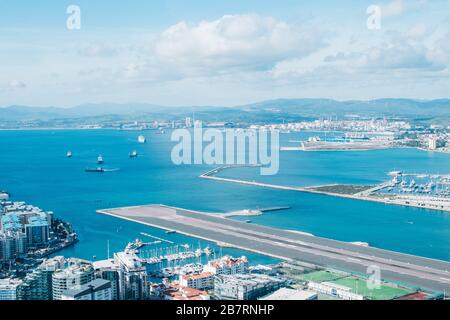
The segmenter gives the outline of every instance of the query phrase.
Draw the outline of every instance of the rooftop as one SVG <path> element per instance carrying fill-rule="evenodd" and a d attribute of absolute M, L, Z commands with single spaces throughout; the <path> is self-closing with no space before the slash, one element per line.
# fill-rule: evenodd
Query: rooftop
<path fill-rule="evenodd" d="M 77 286 L 73 288 L 63 291 L 62 295 L 64 296 L 75 297 L 81 296 L 92 293 L 97 291 L 106 289 L 111 287 L 111 282 L 108 280 L 100 279 L 96 279 L 86 284 Z"/>
<path fill-rule="evenodd" d="M 0 279 L 0 289 L 5 290 L 13 290 L 17 288 L 18 286 L 22 284 L 22 281 L 18 279 L 15 279 L 7 278 L 5 279 Z"/>
<path fill-rule="evenodd" d="M 286 288 L 282 288 L 260 299 L 261 300 L 312 300 L 317 299 L 318 294 L 315 292 L 307 290 L 299 290 Z"/>
<path fill-rule="evenodd" d="M 174 300 L 209 300 L 209 295 L 204 291 L 178 285 L 179 284 L 171 284 L 171 286 L 163 293 L 167 296 Z"/>
<path fill-rule="evenodd" d="M 210 266 L 214 267 L 229 266 L 236 265 L 234 264 L 248 263 L 247 257 L 243 256 L 239 258 L 234 258 L 230 256 L 224 256 L 223 258 L 211 261 L 210 264 Z"/>
<path fill-rule="evenodd" d="M 184 275 L 181 277 L 185 280 L 191 279 L 193 280 L 207 278 L 213 276 L 213 274 L 209 272 L 205 272 L 198 274 Z"/>

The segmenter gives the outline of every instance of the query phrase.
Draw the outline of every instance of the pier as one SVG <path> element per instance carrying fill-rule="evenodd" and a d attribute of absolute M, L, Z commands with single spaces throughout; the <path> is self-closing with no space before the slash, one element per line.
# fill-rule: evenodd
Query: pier
<path fill-rule="evenodd" d="M 209 171 L 201 175 L 200 178 L 205 179 L 251 186 L 274 189 L 290 191 L 310 193 L 345 198 L 356 200 L 376 202 L 380 203 L 436 210 L 441 211 L 450 212 L 450 198 L 427 197 L 412 195 L 390 195 L 376 194 L 376 192 L 385 188 L 391 184 L 391 182 L 387 181 L 377 185 L 368 187 L 366 190 L 352 194 L 333 192 L 320 190 L 321 188 L 329 186 L 303 187 L 295 187 L 271 184 L 252 181 L 219 177 L 215 176 L 216 173 L 228 169 L 234 168 L 237 166 L 224 166 Z"/>
<path fill-rule="evenodd" d="M 240 216 L 259 216 L 266 212 L 269 212 L 287 210 L 291 208 L 287 206 L 283 206 L 285 207 L 272 207 L 268 208 L 258 209 L 250 210 L 252 209 L 247 210 L 243 210 L 225 213 L 220 215 L 225 218 Z"/>
<path fill-rule="evenodd" d="M 158 241 L 165 242 L 170 244 L 174 244 L 174 242 L 169 240 L 154 236 L 144 232 L 141 232 L 141 235 L 154 239 Z"/>
<path fill-rule="evenodd" d="M 224 243 L 233 247 L 293 262 L 298 261 L 309 263 L 319 266 L 358 273 L 366 273 L 369 267 L 377 266 L 380 270 L 382 279 L 407 284 L 414 287 L 438 291 L 450 291 L 450 263 L 446 261 L 436 260 L 369 247 L 362 246 L 344 242 L 253 224 L 223 218 L 218 214 L 206 213 L 161 205 L 150 205 L 146 206 L 98 210 L 99 213 L 166 230 L 173 230 L 185 235 L 217 243 Z"/>

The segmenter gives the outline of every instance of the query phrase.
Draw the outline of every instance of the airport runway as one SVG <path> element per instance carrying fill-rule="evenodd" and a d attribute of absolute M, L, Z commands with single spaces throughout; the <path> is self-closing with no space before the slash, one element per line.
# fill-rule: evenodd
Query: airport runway
<path fill-rule="evenodd" d="M 130 207 L 99 210 L 98 213 L 104 214 L 167 230 L 172 230 L 190 236 L 214 242 L 226 243 L 234 247 L 286 260 L 301 261 L 325 267 L 365 274 L 369 266 L 379 266 L 383 279 L 431 290 L 450 292 L 450 263 L 445 261 L 430 259 L 369 247 L 360 246 L 349 243 L 312 236 L 285 230 L 273 228 L 232 220 L 213 214 L 194 211 L 160 205 L 150 205 L 148 206 Z"/>

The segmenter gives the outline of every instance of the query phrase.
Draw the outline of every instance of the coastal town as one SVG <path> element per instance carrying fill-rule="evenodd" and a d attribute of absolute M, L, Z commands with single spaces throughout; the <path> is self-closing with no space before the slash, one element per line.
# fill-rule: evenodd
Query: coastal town
<path fill-rule="evenodd" d="M 402 286 L 384 281 L 375 289 L 369 289 L 366 278 L 349 273 L 330 269 L 325 269 L 306 263 L 296 263 L 282 262 L 272 265 L 254 265 L 245 257 L 218 256 L 209 251 L 206 263 L 198 263 L 204 252 L 190 252 L 188 246 L 176 246 L 165 249 L 173 252 L 159 257 L 145 257 L 146 248 L 135 248 L 138 241 L 129 244 L 124 251 L 114 253 L 113 257 L 105 260 L 91 261 L 60 256 L 45 259 L 36 268 L 28 270 L 24 277 L 11 277 L 0 279 L 0 300 L 174 300 L 178 301 L 219 300 L 369 300 L 435 300 L 444 298 L 443 293 Z"/>
<path fill-rule="evenodd" d="M 12 201 L 9 193 L 3 190 L 0 194 L 0 300 L 231 300 L 325 300 L 336 299 L 345 300 L 410 299 L 414 300 L 445 299 L 445 290 L 430 289 L 419 285 L 409 285 L 384 279 L 377 289 L 367 289 L 368 276 L 297 259 L 292 259 L 269 252 L 242 247 L 242 239 L 231 245 L 227 239 L 211 239 L 217 247 L 235 247 L 281 258 L 279 263 L 268 265 L 254 265 L 245 257 L 223 256 L 210 247 L 196 249 L 186 244 L 179 244 L 142 232 L 142 236 L 152 238 L 152 243 L 139 240 L 129 243 L 123 252 L 115 252 L 111 258 L 90 261 L 72 257 L 57 256 L 57 252 L 77 243 L 78 237 L 70 224 L 55 217 L 53 213 L 22 202 Z M 434 152 L 449 152 L 449 127 L 432 126 L 426 127 L 415 126 L 405 121 L 380 119 L 350 120 L 320 120 L 281 124 L 247 124 L 209 122 L 187 117 L 181 121 L 145 123 L 141 122 L 123 123 L 116 129 L 142 132 L 138 143 L 145 144 L 145 135 L 152 133 L 162 135 L 173 129 L 206 127 L 221 130 L 276 130 L 283 134 L 301 132 L 311 137 L 302 141 L 289 141 L 293 146 L 282 146 L 281 151 L 291 152 L 318 151 L 361 151 L 390 148 L 414 148 Z M 232 169 L 237 166 L 225 166 L 205 172 L 199 178 L 271 188 L 312 193 L 445 211 L 450 211 L 450 176 L 443 174 L 415 174 L 398 171 L 389 172 L 389 179 L 379 185 L 324 185 L 299 188 L 226 178 L 220 175 L 223 171 Z M 215 215 L 224 221 L 232 217 L 245 217 L 260 216 L 266 212 L 291 209 L 288 206 L 235 211 Z M 313 235 L 300 232 L 296 235 L 314 239 Z M 170 244 L 169 248 L 162 248 L 161 243 Z M 169 234 L 178 232 L 167 227 Z M 325 133 L 331 138 L 318 138 Z M 102 129 L 101 125 L 89 129 Z M 251 219 L 245 223 L 250 227 Z M 202 238 L 202 234 L 192 236 Z"/>
<path fill-rule="evenodd" d="M 164 134 L 170 130 L 181 128 L 215 128 L 219 130 L 234 129 L 257 131 L 271 131 L 275 130 L 283 134 L 299 132 L 312 133 L 306 140 L 289 140 L 290 144 L 281 147 L 281 151 L 344 151 L 371 150 L 395 148 L 415 148 L 426 151 L 450 153 L 450 125 L 412 123 L 408 120 L 400 120 L 393 118 L 383 118 L 345 117 L 338 119 L 320 119 L 308 121 L 283 123 L 228 122 L 201 120 L 192 116 L 181 120 L 143 122 L 139 121 L 129 122 L 120 122 L 113 124 L 94 124 L 78 129 L 106 129 L 129 130 L 151 130 L 158 134 Z M 330 134 L 328 138 L 320 138 L 317 133 Z"/>
<path fill-rule="evenodd" d="M 383 280 L 376 289 L 369 289 L 367 277 L 298 260 L 282 260 L 278 263 L 267 265 L 253 265 L 246 256 L 236 257 L 224 255 L 210 247 L 194 249 L 190 244 L 180 244 L 142 232 L 142 237 L 153 238 L 153 242 L 145 242 L 139 239 L 129 243 L 123 251 L 114 253 L 110 259 L 89 261 L 77 258 L 58 256 L 56 252 L 77 243 L 77 236 L 70 224 L 54 217 L 53 212 L 46 212 L 34 206 L 12 201 L 8 192 L 1 192 L 0 239 L 0 262 L 2 266 L 0 277 L 0 300 L 366 300 L 384 300 L 389 299 L 416 300 L 445 299 L 444 292 L 397 284 Z M 256 214 L 250 211 L 241 211 L 217 216 L 222 220 L 235 215 Z M 281 210 L 289 208 L 270 208 L 269 210 Z M 225 243 L 218 243 L 219 246 L 229 246 Z"/>
<path fill-rule="evenodd" d="M 0 197 L 0 277 L 15 276 L 21 275 L 40 263 L 45 258 L 63 249 L 73 245 L 78 241 L 77 235 L 73 230 L 70 224 L 54 216 L 53 212 L 49 211 L 45 211 L 33 205 L 29 205 L 24 202 L 11 201 L 9 193 L 2 191 Z"/>

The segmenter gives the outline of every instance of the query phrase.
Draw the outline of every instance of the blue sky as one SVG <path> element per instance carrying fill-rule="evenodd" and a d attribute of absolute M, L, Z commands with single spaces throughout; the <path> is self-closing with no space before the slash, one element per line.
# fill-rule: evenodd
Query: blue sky
<path fill-rule="evenodd" d="M 90 1 L 32 0 L 0 1 L 0 106 L 20 104 L 36 106 L 71 106 L 84 103 L 119 102 L 145 102 L 172 106 L 187 105 L 235 105 L 276 98 L 302 98 L 369 99 L 385 97 L 400 97 L 426 99 L 450 97 L 450 0 L 299 1 L 245 0 L 212 1 L 200 0 L 171 1 L 103 0 Z M 66 26 L 66 8 L 73 4 L 81 8 L 81 30 L 68 30 Z M 381 30 L 368 30 L 366 23 L 369 16 L 366 12 L 369 5 L 377 5 L 381 11 Z"/>

